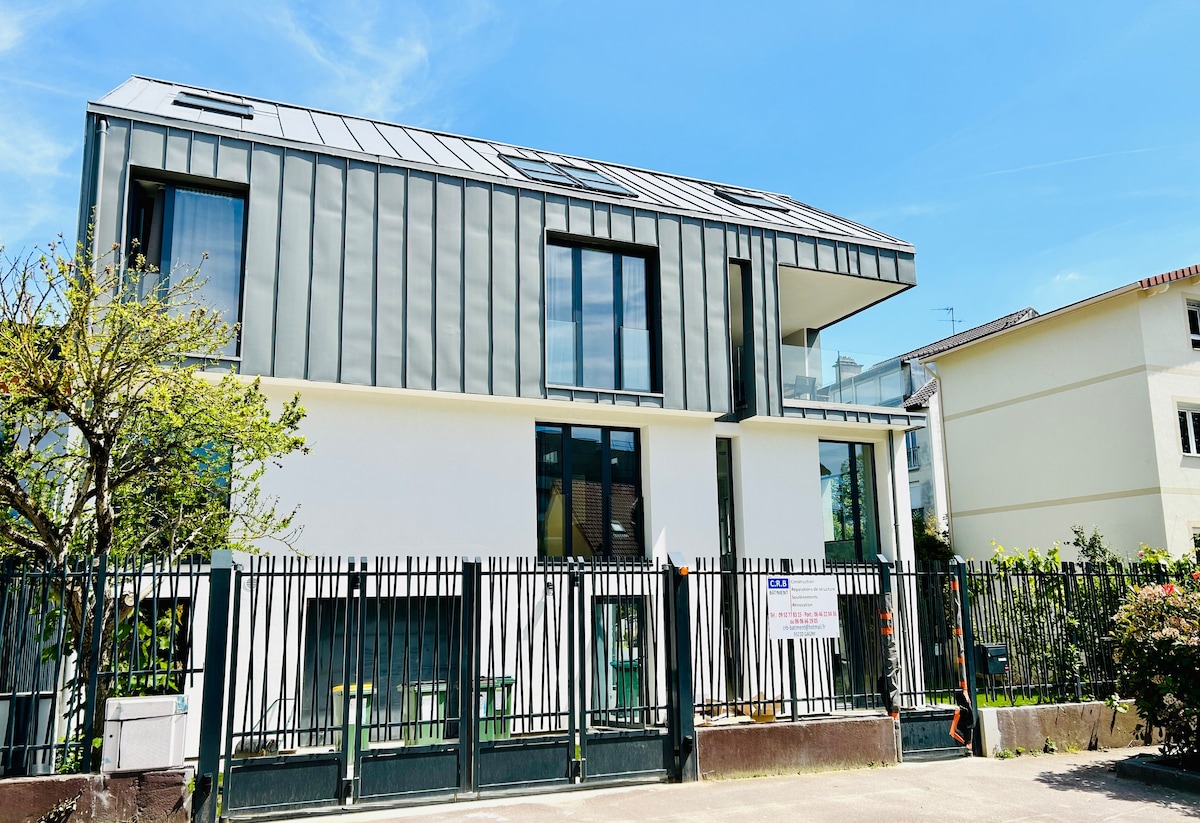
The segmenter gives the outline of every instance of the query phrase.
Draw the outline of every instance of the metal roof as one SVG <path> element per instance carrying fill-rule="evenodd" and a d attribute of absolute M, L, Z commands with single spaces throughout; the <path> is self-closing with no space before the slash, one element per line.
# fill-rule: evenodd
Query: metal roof
<path fill-rule="evenodd" d="M 366 156 L 379 162 L 442 170 L 477 178 L 497 179 L 511 185 L 646 208 L 767 227 L 812 236 L 827 236 L 868 245 L 913 252 L 911 244 L 854 222 L 813 208 L 785 195 L 531 149 L 501 143 L 350 116 L 138 76 L 134 76 L 89 106 L 89 111 L 119 116 L 123 112 L 159 121 L 175 121 L 200 131 L 211 131 L 269 143 L 300 146 L 325 153 L 356 157 Z M 553 185 L 529 179 L 502 158 L 506 155 L 597 172 L 631 192 L 634 196 Z M 774 208 L 755 207 L 720 194 L 724 191 L 760 197 L 778 205 Z"/>

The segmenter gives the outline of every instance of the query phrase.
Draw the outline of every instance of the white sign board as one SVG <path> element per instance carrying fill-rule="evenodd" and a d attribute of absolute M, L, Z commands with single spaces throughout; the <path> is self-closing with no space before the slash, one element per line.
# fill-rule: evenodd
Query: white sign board
<path fill-rule="evenodd" d="M 767 576 L 767 600 L 769 623 L 769 637 L 773 640 L 813 639 L 836 638 L 840 636 L 838 613 L 838 586 L 835 576 L 788 575 L 788 576 Z"/>

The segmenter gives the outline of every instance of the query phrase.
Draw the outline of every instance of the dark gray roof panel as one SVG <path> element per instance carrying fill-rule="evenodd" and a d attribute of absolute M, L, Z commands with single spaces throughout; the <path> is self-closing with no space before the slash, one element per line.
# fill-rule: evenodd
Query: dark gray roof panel
<path fill-rule="evenodd" d="M 1032 306 L 983 324 L 898 356 L 902 360 L 922 359 L 928 358 L 1018 324 L 1037 317 L 1038 313 Z"/>
<path fill-rule="evenodd" d="M 801 203 L 788 196 L 651 171 L 411 127 L 407 127 L 136 76 L 94 102 L 95 110 L 125 112 L 238 132 L 242 138 L 255 135 L 290 141 L 319 152 L 322 148 L 442 168 L 450 171 L 491 177 L 545 191 L 548 184 L 536 182 L 501 160 L 502 154 L 595 171 L 630 191 L 633 197 L 617 192 L 595 191 L 602 199 L 628 202 L 629 207 L 657 207 L 685 212 L 697 217 L 753 223 L 771 229 L 838 237 L 847 241 L 911 251 L 911 244 Z M 254 109 L 250 117 L 173 104 L 179 93 L 215 96 Z M 718 190 L 736 190 L 782 205 L 786 211 L 733 202 L 719 195 Z"/>

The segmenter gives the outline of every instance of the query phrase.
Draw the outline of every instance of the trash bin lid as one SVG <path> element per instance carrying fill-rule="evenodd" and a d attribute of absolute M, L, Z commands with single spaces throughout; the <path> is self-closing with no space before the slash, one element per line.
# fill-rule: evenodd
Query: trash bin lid
<path fill-rule="evenodd" d="M 362 692 L 364 696 L 369 696 L 373 695 L 373 685 L 370 681 L 362 683 Z M 340 694 L 344 692 L 345 688 L 345 684 L 337 684 L 332 687 L 333 694 Z M 357 694 L 357 684 L 351 684 L 349 688 L 351 696 Z"/>

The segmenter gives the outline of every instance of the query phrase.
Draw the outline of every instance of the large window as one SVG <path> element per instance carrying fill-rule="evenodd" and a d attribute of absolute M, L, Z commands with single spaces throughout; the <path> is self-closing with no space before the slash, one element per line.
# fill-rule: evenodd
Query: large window
<path fill-rule="evenodd" d="M 643 506 L 641 492 L 639 436 L 637 431 L 620 429 L 539 423 L 536 429 L 538 553 L 540 557 L 643 558 Z"/>
<path fill-rule="evenodd" d="M 826 559 L 832 561 L 854 562 L 874 559 L 878 552 L 877 502 L 874 475 L 873 450 L 871 444 L 821 441 L 819 446 L 824 535 Z"/>
<path fill-rule="evenodd" d="M 232 326 L 240 323 L 245 202 L 240 195 L 197 189 L 169 183 L 135 180 L 131 192 L 130 240 L 137 240 L 136 249 L 131 246 L 130 252 L 143 254 L 149 264 L 161 270 L 158 279 L 147 278 L 141 285 L 143 294 L 166 286 L 172 278 L 184 278 L 199 268 L 201 285 L 194 297 L 197 303 L 219 312 L 223 320 Z M 226 356 L 234 356 L 239 352 L 236 338 L 221 353 Z"/>
<path fill-rule="evenodd" d="M 549 384 L 627 391 L 653 391 L 657 382 L 657 373 L 647 261 L 642 257 L 606 250 L 548 245 L 546 267 L 546 379 Z"/>

